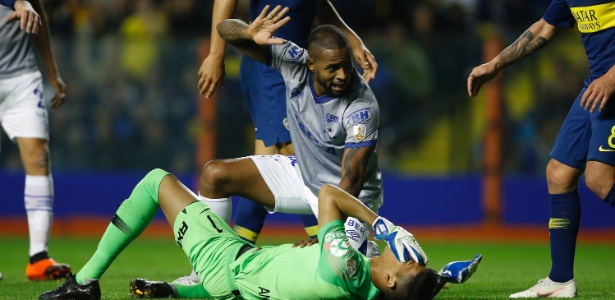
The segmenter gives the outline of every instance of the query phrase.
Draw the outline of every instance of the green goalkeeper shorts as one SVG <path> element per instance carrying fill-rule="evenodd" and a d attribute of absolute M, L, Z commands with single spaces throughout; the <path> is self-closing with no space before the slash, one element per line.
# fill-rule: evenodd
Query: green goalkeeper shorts
<path fill-rule="evenodd" d="M 249 243 L 243 240 L 215 213 L 204 202 L 196 201 L 189 205 L 177 216 L 174 226 L 174 233 L 176 241 L 186 254 L 191 264 L 201 280 L 202 285 L 208 293 L 217 299 L 232 299 L 239 296 L 234 281 L 234 275 L 229 267 L 234 262 L 241 247 Z"/>

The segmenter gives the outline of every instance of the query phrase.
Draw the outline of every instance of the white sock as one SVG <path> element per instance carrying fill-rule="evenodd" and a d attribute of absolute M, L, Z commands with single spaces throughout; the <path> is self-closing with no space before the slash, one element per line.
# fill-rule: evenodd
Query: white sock
<path fill-rule="evenodd" d="M 28 220 L 30 244 L 29 255 L 32 256 L 43 251 L 47 251 L 47 246 L 50 234 L 53 217 L 53 200 L 54 195 L 53 186 L 53 180 L 51 176 L 42 176 L 26 175 L 25 183 L 24 202 Z"/>
<path fill-rule="evenodd" d="M 199 194 L 199 200 L 207 204 L 214 212 L 224 220 L 227 224 L 230 223 L 231 218 L 232 206 L 231 197 L 214 199 L 205 197 Z"/>

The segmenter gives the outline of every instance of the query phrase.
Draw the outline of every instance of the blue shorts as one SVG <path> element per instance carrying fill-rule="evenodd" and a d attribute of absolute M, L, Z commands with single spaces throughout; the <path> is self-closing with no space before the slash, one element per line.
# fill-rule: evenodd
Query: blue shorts
<path fill-rule="evenodd" d="M 240 83 L 248 104 L 250 114 L 256 128 L 255 138 L 263 140 L 266 147 L 280 143 L 286 143 L 291 141 L 290 133 L 286 122 L 286 90 L 284 81 L 279 71 L 244 56 L 240 66 Z"/>
<path fill-rule="evenodd" d="M 584 170 L 587 161 L 592 160 L 598 161 L 615 167 L 615 102 L 609 102 L 601 112 L 597 110 L 591 113 L 579 105 L 586 88 L 583 88 L 576 99 L 564 121 L 556 139 L 552 150 L 550 154 L 552 158 L 564 164 L 577 169 Z"/>

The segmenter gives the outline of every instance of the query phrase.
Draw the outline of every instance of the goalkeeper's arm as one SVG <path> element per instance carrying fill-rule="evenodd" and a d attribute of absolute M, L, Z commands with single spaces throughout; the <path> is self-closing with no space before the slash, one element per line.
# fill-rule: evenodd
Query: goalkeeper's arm
<path fill-rule="evenodd" d="M 319 191 L 318 202 L 318 216 L 319 228 L 330 222 L 336 220 L 344 220 L 348 217 L 354 217 L 368 224 L 372 224 L 379 216 L 368 208 L 356 198 L 338 187 L 328 184 L 324 184 Z"/>
<path fill-rule="evenodd" d="M 385 240 L 391 249 L 396 258 L 401 262 L 405 262 L 411 259 L 422 265 L 427 265 L 428 261 L 427 256 L 421 248 L 414 236 L 401 227 L 393 225 L 391 222 L 379 216 L 368 208 L 356 198 L 351 195 L 340 188 L 329 184 L 325 184 L 321 188 L 318 199 L 319 203 L 318 218 L 320 227 L 334 220 L 343 220 L 347 217 L 353 217 L 372 225 L 374 229 L 374 237 L 379 240 Z"/>

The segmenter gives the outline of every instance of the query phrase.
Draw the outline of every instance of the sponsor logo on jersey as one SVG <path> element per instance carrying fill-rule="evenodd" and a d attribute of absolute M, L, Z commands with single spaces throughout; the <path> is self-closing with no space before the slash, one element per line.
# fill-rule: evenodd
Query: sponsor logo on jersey
<path fill-rule="evenodd" d="M 328 113 L 326 115 L 326 119 L 327 123 L 338 123 L 339 121 L 339 117 Z"/>
<path fill-rule="evenodd" d="M 299 98 L 303 97 L 304 93 L 305 92 L 301 89 L 297 88 L 293 88 L 291 91 L 290 98 L 299 97 Z"/>
<path fill-rule="evenodd" d="M 342 238 L 337 238 L 339 239 L 335 239 L 328 243 L 324 246 L 327 251 L 332 255 L 336 257 L 341 257 L 347 253 L 349 251 L 350 247 L 347 240 Z"/>
<path fill-rule="evenodd" d="M 364 139 L 365 139 L 366 133 L 366 126 L 364 125 L 354 125 L 352 129 L 352 133 L 355 139 L 360 142 L 361 141 Z"/>
<path fill-rule="evenodd" d="M 324 151 L 335 156 L 339 156 L 339 155 L 334 147 L 326 147 L 328 146 L 322 144 L 314 134 L 312 134 L 303 122 L 302 122 L 297 114 L 295 114 L 295 119 L 297 123 L 297 126 L 304 135 L 311 141 Z"/>
<path fill-rule="evenodd" d="M 287 60 L 296 61 L 294 62 L 298 61 L 301 56 L 302 52 L 303 54 L 304 49 L 296 45 L 293 46 L 288 48 L 285 53 L 285 57 Z"/>
<path fill-rule="evenodd" d="M 579 31 L 583 33 L 591 33 L 600 31 L 615 26 L 615 2 L 600 4 L 591 6 L 575 7 L 571 7 L 571 12 L 577 23 Z"/>
<path fill-rule="evenodd" d="M 364 124 L 371 120 L 373 117 L 373 113 L 372 113 L 370 108 L 362 108 L 350 114 L 349 119 L 349 121 L 350 125 L 359 124 Z"/>
<path fill-rule="evenodd" d="M 615 149 L 609 148 L 605 148 L 601 145 L 598 150 L 600 151 L 598 152 L 615 152 Z"/>

